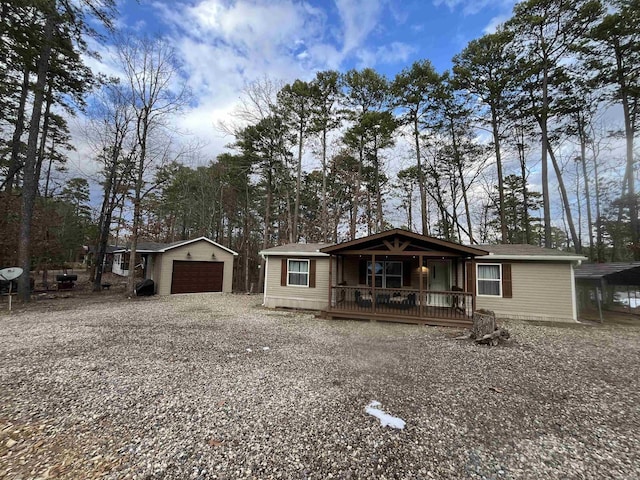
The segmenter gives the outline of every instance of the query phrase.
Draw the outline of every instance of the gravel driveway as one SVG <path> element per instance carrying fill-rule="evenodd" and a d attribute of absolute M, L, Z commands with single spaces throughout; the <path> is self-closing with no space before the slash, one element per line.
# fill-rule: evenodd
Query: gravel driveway
<path fill-rule="evenodd" d="M 640 327 L 620 326 L 559 328 L 515 323 L 508 325 L 516 341 L 512 346 L 488 348 L 453 339 L 460 330 L 394 324 L 317 320 L 310 315 L 261 309 L 259 296 L 208 294 L 131 300 L 115 296 L 68 308 L 61 299 L 8 315 L 0 312 L 0 479 L 69 478 L 207 479 L 212 478 L 421 478 L 565 479 L 640 478 Z M 406 421 L 404 431 L 381 426 L 364 408 L 375 399 L 385 411 Z"/>

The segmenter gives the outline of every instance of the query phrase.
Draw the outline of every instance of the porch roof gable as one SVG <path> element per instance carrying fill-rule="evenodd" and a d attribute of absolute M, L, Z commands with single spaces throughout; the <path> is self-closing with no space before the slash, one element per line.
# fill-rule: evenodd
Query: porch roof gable
<path fill-rule="evenodd" d="M 487 255 L 488 251 L 435 238 L 396 228 L 361 238 L 321 248 L 321 252 L 329 254 L 343 254 L 369 251 L 373 253 L 381 249 L 390 254 L 407 255 L 414 255 L 420 252 L 436 251 L 457 256 L 480 256 Z"/>

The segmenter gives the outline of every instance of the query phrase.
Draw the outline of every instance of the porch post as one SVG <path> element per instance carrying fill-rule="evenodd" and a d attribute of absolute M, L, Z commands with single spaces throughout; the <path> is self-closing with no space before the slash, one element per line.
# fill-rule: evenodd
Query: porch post
<path fill-rule="evenodd" d="M 373 312 L 375 315 L 376 311 L 376 306 L 377 306 L 375 290 L 375 254 L 372 254 L 371 261 L 371 276 L 370 280 L 371 284 L 371 296 Z"/>
<path fill-rule="evenodd" d="M 476 277 L 476 264 L 475 257 L 472 257 L 471 265 L 472 271 L 471 273 L 472 277 L 472 294 L 473 292 L 472 299 L 472 313 L 476 311 Z"/>
<path fill-rule="evenodd" d="M 423 265 L 424 259 L 423 255 L 419 255 L 419 265 L 418 269 L 419 271 L 419 297 L 418 295 L 419 303 L 419 317 L 423 317 L 424 304 L 423 297 Z"/>
<path fill-rule="evenodd" d="M 328 307 L 329 311 L 333 306 L 332 299 L 333 277 L 332 279 L 333 264 L 333 261 L 335 257 L 332 254 L 329 259 L 329 272 L 328 293 Z"/>

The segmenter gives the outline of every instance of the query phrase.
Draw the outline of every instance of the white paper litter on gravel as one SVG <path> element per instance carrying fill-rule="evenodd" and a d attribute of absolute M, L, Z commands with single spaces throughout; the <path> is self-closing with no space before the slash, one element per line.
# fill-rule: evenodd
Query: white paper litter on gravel
<path fill-rule="evenodd" d="M 392 416 L 388 414 L 376 407 L 380 407 L 381 403 L 374 400 L 365 408 L 365 412 L 379 419 L 382 426 L 389 426 L 396 429 L 404 429 L 406 422 L 400 418 Z"/>
<path fill-rule="evenodd" d="M 263 351 L 268 351 L 269 349 L 269 347 L 265 346 L 263 347 L 262 348 Z"/>

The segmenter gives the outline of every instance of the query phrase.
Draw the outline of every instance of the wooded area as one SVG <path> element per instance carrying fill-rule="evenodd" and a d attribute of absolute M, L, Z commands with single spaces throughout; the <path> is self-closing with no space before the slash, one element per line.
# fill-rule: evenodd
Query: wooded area
<path fill-rule="evenodd" d="M 0 13 L 3 76 L 0 85 L 0 266 L 18 265 L 29 272 L 74 261 L 82 245 L 97 246 L 95 285 L 99 289 L 103 254 L 108 244 L 128 245 L 134 255 L 139 240 L 166 242 L 205 236 L 240 253 L 233 287 L 242 291 L 261 284 L 258 250 L 285 242 L 336 242 L 398 226 L 448 240 L 470 243 L 528 243 L 583 253 L 594 261 L 640 260 L 638 213 L 636 145 L 640 75 L 640 0 L 527 0 L 516 5 L 512 17 L 495 32 L 472 41 L 453 58 L 451 71 L 437 72 L 428 59 L 415 62 L 390 79 L 370 68 L 341 72 L 325 70 L 287 84 L 266 77 L 246 85 L 235 113 L 217 128 L 230 134 L 229 151 L 213 158 L 174 131 L 171 121 L 190 105 L 187 75 L 171 42 L 163 38 L 125 37 L 114 30 L 109 19 L 117 18 L 115 0 L 3 1 Z M 62 174 L 68 154 L 81 141 L 89 144 L 100 171 L 101 205 L 90 205 L 90 189 L 94 179 Z M 94 74 L 82 60 L 92 54 L 87 45 L 88 38 L 111 42 L 121 71 L 116 79 Z M 68 121 L 80 112 L 86 123 L 82 139 L 71 137 Z M 29 278 L 25 275 L 20 286 L 21 298 L 29 299 Z M 532 172 L 540 171 L 539 187 L 531 182 Z M 555 203 L 562 207 L 557 215 L 551 211 Z"/>

